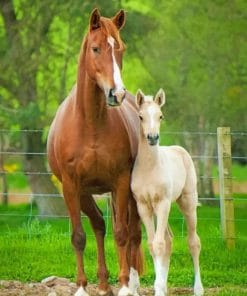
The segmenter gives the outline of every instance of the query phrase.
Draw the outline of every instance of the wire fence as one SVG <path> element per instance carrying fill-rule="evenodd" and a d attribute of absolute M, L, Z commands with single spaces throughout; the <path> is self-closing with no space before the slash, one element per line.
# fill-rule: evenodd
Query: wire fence
<path fill-rule="evenodd" d="M 45 176 L 52 178 L 52 173 L 47 170 L 31 169 L 23 169 L 23 165 L 26 157 L 46 157 L 46 151 L 30 151 L 23 148 L 21 139 L 24 135 L 39 134 L 44 135 L 44 130 L 6 130 L 2 129 L 0 132 L 0 195 L 2 201 L 7 201 L 10 203 L 27 203 L 30 205 L 28 214 L 26 213 L 22 214 L 18 212 L 9 210 L 0 212 L 0 220 L 6 221 L 10 218 L 22 218 L 27 220 L 29 225 L 34 218 L 53 220 L 62 219 L 68 219 L 68 236 L 70 233 L 70 225 L 68 215 L 60 215 L 46 214 L 37 212 L 36 205 L 37 198 L 52 198 L 61 197 L 61 193 L 32 192 L 28 183 L 28 178 L 35 176 Z M 217 132 L 191 132 L 184 131 L 180 132 L 161 132 L 161 141 L 166 142 L 167 137 L 177 144 L 181 144 L 188 149 L 195 163 L 203 163 L 204 167 L 209 160 L 213 168 L 217 168 L 218 155 L 217 154 Z M 247 218 L 242 213 L 247 207 L 247 176 L 234 176 L 234 173 L 231 177 L 233 184 L 237 184 L 241 189 L 241 194 L 234 195 L 235 215 L 234 221 L 237 226 L 236 237 L 247 239 L 247 233 L 243 231 Z M 211 216 L 208 211 L 204 212 L 203 208 L 198 210 L 198 225 L 207 223 L 213 227 L 220 227 L 220 219 L 219 198 L 214 196 L 206 196 L 200 195 L 199 200 L 202 204 L 214 202 L 214 216 Z M 231 132 L 233 150 L 232 161 L 241 164 L 242 168 L 246 168 L 247 160 L 244 149 L 238 149 L 239 143 L 235 149 L 234 145 L 239 142 L 247 144 L 247 132 Z M 214 192 L 218 196 L 218 176 L 216 171 L 211 169 L 210 174 L 202 170 L 197 170 L 199 182 L 211 182 Z M 102 209 L 106 223 L 106 227 L 107 235 L 112 235 L 111 226 L 111 212 L 108 200 L 110 199 L 109 194 L 105 198 Z M 175 236 L 185 237 L 186 229 L 184 218 L 176 210 L 170 219 L 171 224 L 179 223 L 179 230 Z M 189 150 L 188 143 L 193 141 L 198 142 L 198 146 L 202 147 L 195 152 Z M 208 234 L 208 238 L 223 238 L 219 230 L 216 236 Z M 207 150 L 203 145 L 207 146 L 207 139 L 210 139 L 211 148 Z M 23 184 L 17 184 L 22 182 L 26 184 L 23 189 Z M 88 219 L 83 214 L 82 219 Z M 242 230 L 238 231 L 238 226 Z M 101 200 L 98 196 L 96 199 Z M 246 148 L 246 145 L 241 146 Z M 239 192 L 234 189 L 235 192 Z"/>

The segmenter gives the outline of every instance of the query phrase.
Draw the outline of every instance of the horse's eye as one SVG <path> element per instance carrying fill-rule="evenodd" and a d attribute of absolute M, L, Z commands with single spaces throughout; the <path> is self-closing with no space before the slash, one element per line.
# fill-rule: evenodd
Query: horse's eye
<path fill-rule="evenodd" d="M 99 47 L 92 47 L 92 49 L 94 53 L 98 53 L 99 54 L 101 50 L 100 49 Z"/>
<path fill-rule="evenodd" d="M 142 122 L 143 118 L 140 114 L 139 116 L 139 117 Z"/>
<path fill-rule="evenodd" d="M 164 116 L 162 115 L 160 115 L 160 120 L 163 120 L 164 118 Z"/>

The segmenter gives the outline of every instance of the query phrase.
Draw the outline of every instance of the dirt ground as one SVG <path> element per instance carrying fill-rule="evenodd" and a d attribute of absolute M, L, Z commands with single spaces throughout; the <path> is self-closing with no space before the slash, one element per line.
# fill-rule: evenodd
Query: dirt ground
<path fill-rule="evenodd" d="M 53 276 L 43 280 L 41 283 L 22 283 L 18 281 L 10 281 L 0 280 L 0 295 L 3 296 L 73 296 L 77 288 L 75 284 L 76 283 L 72 283 L 67 279 Z M 175 296 L 176 295 L 193 295 L 192 289 L 186 288 L 169 288 L 169 295 Z M 141 288 L 139 292 L 141 296 L 153 296 L 153 288 Z M 211 288 L 206 290 L 205 295 L 216 295 L 220 292 L 220 288 Z M 87 290 L 90 296 L 96 296 L 96 285 L 89 285 Z M 116 287 L 112 287 L 114 295 L 117 295 L 118 290 Z"/>

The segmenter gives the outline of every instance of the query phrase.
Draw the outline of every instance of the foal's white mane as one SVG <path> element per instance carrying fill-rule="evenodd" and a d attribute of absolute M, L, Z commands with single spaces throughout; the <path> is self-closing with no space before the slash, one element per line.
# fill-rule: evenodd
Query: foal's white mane
<path fill-rule="evenodd" d="M 153 96 L 149 95 L 145 95 L 144 97 L 144 101 L 148 103 L 149 102 L 153 102 L 154 98 Z"/>

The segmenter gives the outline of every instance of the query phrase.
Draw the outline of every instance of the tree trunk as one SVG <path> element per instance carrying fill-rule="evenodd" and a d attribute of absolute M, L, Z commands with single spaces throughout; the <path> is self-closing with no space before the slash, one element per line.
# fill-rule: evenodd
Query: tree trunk
<path fill-rule="evenodd" d="M 24 163 L 25 169 L 27 173 L 30 186 L 33 194 L 33 198 L 38 207 L 39 215 L 46 216 L 62 216 L 67 215 L 67 211 L 65 205 L 63 197 L 53 183 L 51 179 L 51 175 L 47 172 L 46 163 L 46 156 L 44 152 L 44 143 L 42 143 L 42 132 L 26 132 L 25 135 L 25 152 L 27 152 Z"/>
<path fill-rule="evenodd" d="M 214 198 L 213 186 L 212 177 L 213 159 L 214 145 L 213 139 L 209 137 L 206 135 L 201 135 L 199 136 L 200 140 L 199 139 L 200 143 L 199 158 L 197 159 L 198 163 L 198 169 L 199 167 L 198 176 L 199 176 L 198 181 L 198 193 L 202 204 L 212 204 L 212 198 Z"/>
<path fill-rule="evenodd" d="M 185 145 L 190 152 L 192 156 L 195 156 L 193 160 L 196 169 L 198 182 L 198 186 L 197 186 L 199 198 L 201 198 L 200 202 L 203 204 L 212 204 L 212 200 L 210 199 L 214 197 L 213 187 L 212 176 L 213 161 L 214 143 L 213 139 L 204 134 L 200 134 L 195 136 L 188 134 L 185 138 Z"/>

